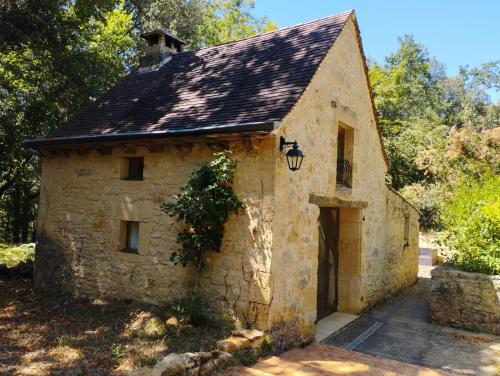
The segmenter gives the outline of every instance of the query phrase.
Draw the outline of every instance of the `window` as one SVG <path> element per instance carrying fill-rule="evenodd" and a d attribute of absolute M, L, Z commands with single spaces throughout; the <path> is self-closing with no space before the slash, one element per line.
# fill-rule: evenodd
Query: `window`
<path fill-rule="evenodd" d="M 408 247 L 409 245 L 409 239 L 410 219 L 409 215 L 405 215 L 404 232 L 404 247 Z"/>
<path fill-rule="evenodd" d="M 138 253 L 139 247 L 139 222 L 135 221 L 126 221 L 125 224 L 125 243 L 123 251 L 125 252 Z"/>
<path fill-rule="evenodd" d="M 143 180 L 144 161 L 144 157 L 134 157 L 132 158 L 126 158 L 127 162 L 127 173 L 125 177 L 126 180 Z"/>
<path fill-rule="evenodd" d="M 352 176 L 353 170 L 352 166 L 353 148 L 353 129 L 344 125 L 339 125 L 337 139 L 337 164 L 336 181 L 337 185 L 349 188 L 352 188 Z"/>

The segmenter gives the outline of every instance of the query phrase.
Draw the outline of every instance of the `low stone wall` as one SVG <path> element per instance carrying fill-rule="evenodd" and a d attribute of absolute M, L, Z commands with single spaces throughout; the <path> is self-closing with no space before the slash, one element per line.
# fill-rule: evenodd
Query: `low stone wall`
<path fill-rule="evenodd" d="M 432 270 L 432 319 L 435 324 L 500 335 L 500 276 L 490 276 L 479 273 L 470 273 L 446 267 L 440 267 Z"/>

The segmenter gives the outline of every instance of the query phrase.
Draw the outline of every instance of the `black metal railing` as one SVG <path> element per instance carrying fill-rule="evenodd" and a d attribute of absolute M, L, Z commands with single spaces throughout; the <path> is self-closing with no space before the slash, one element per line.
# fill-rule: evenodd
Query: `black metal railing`
<path fill-rule="evenodd" d="M 337 176 L 336 180 L 337 184 L 345 186 L 351 188 L 352 168 L 352 167 L 349 161 L 342 159 L 341 159 L 337 161 Z"/>

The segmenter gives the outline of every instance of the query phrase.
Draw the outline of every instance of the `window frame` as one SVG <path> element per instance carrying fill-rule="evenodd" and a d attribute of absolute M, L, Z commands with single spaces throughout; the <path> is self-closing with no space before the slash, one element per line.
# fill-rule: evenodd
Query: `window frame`
<path fill-rule="evenodd" d="M 138 221 L 123 221 L 124 223 L 124 246 L 121 251 L 126 253 L 130 253 L 139 254 L 140 234 L 140 222 Z M 132 228 L 133 224 L 134 225 L 138 226 L 136 227 L 137 235 L 136 233 L 137 243 L 137 248 L 132 247 L 131 244 L 132 231 L 134 231 Z"/>
<path fill-rule="evenodd" d="M 144 180 L 144 157 L 128 157 L 126 158 L 127 162 L 127 174 L 124 180 L 133 181 L 140 181 Z M 139 167 L 140 174 L 137 174 L 137 176 L 131 176 L 132 168 L 132 164 L 138 162 L 139 162 L 138 169 Z"/>
<path fill-rule="evenodd" d="M 410 243 L 409 241 L 410 225 L 410 215 L 405 215 L 404 218 L 405 219 L 404 226 L 404 248 L 405 248 L 409 247 Z"/>

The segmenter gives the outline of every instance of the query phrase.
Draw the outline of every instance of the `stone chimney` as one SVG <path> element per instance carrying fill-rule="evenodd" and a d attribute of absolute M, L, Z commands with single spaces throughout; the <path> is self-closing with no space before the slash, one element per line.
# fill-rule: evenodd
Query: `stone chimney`
<path fill-rule="evenodd" d="M 141 35 L 147 42 L 146 55 L 140 58 L 140 65 L 139 72 L 145 72 L 157 69 L 166 63 L 171 59 L 172 55 L 182 51 L 182 50 L 187 44 L 183 41 L 175 36 L 168 29 L 161 29 L 153 31 Z"/>

